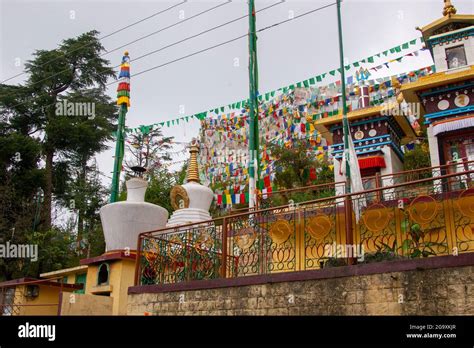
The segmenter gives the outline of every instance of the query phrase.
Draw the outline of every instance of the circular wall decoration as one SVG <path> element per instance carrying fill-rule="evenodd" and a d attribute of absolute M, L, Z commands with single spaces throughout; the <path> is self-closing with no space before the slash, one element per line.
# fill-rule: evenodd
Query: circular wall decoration
<path fill-rule="evenodd" d="M 273 224 L 270 229 L 269 233 L 271 238 L 274 243 L 280 244 L 284 243 L 289 237 L 292 232 L 291 226 L 290 225 L 288 221 L 284 220 L 279 220 Z"/>
<path fill-rule="evenodd" d="M 204 231 L 199 234 L 199 235 L 196 239 L 194 246 L 195 250 L 201 255 L 208 252 L 214 246 L 214 242 L 212 238 L 208 232 Z"/>
<path fill-rule="evenodd" d="M 158 255 L 154 250 L 147 250 L 143 252 L 145 253 L 144 254 L 146 259 L 149 263 L 153 263 L 156 259 Z"/>
<path fill-rule="evenodd" d="M 310 220 L 307 225 L 307 230 L 309 233 L 314 239 L 319 240 L 323 239 L 324 237 L 328 235 L 332 227 L 332 223 L 330 219 L 327 215 L 321 214 L 322 215 L 318 215 Z"/>
<path fill-rule="evenodd" d="M 471 188 L 466 190 L 461 193 L 457 201 L 456 200 L 456 205 L 463 215 L 471 219 L 471 223 L 472 221 L 474 224 L 474 189 Z"/>
<path fill-rule="evenodd" d="M 408 208 L 408 212 L 412 220 L 417 223 L 421 225 L 425 225 L 429 223 L 434 220 L 438 212 L 439 208 L 438 204 L 434 198 L 430 196 L 419 196 L 413 200 Z"/>
<path fill-rule="evenodd" d="M 243 250 L 248 250 L 254 243 L 256 239 L 256 235 L 254 230 L 250 228 L 249 228 L 247 233 L 238 235 L 234 237 L 234 240 L 238 247 Z M 242 229 L 240 232 L 242 233 Z"/>
<path fill-rule="evenodd" d="M 371 129 L 368 134 L 369 134 L 370 137 L 374 137 L 378 134 L 377 133 L 376 129 Z"/>
<path fill-rule="evenodd" d="M 179 257 L 182 252 L 184 248 L 183 246 L 183 242 L 181 240 L 178 236 L 173 236 L 168 240 L 167 245 L 166 252 L 167 250 L 167 256 L 171 258 L 172 260 L 176 260 Z"/>
<path fill-rule="evenodd" d="M 360 130 L 356 132 L 355 131 L 354 137 L 356 140 L 360 140 L 364 138 L 364 132 Z"/>
<path fill-rule="evenodd" d="M 379 203 L 375 203 L 366 209 L 362 216 L 363 221 L 368 230 L 375 233 L 383 231 L 388 225 L 393 214 L 392 215 L 384 205 Z"/>
<path fill-rule="evenodd" d="M 170 193 L 171 203 L 172 207 L 176 210 L 186 208 L 190 207 L 189 206 L 189 198 L 186 190 L 180 185 L 178 185 L 173 187 Z"/>
<path fill-rule="evenodd" d="M 448 100 L 444 99 L 438 102 L 437 106 L 439 110 L 445 110 L 449 108 L 450 104 Z"/>
<path fill-rule="evenodd" d="M 455 98 L 454 102 L 457 107 L 464 107 L 468 105 L 470 101 L 470 98 L 465 94 L 460 94 Z"/>

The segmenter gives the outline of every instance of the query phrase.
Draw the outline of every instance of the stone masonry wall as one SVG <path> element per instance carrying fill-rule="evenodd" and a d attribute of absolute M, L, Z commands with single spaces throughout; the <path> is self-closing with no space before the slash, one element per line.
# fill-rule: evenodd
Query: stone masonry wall
<path fill-rule="evenodd" d="M 198 290 L 137 293 L 129 293 L 127 311 L 129 315 L 339 315 L 474 315 L 474 266 L 457 267 L 406 271 L 325 279 L 279 282 L 256 285 L 237 286 Z"/>

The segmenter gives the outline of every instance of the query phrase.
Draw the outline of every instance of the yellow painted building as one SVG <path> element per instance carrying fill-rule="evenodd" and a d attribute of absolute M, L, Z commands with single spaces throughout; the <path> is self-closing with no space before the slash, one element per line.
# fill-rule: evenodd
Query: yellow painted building
<path fill-rule="evenodd" d="M 97 257 L 80 260 L 81 266 L 40 274 L 41 279 L 24 278 L 0 283 L 0 303 L 2 307 L 2 315 L 56 315 L 60 314 L 77 315 L 87 314 L 122 315 L 126 314 L 128 287 L 133 285 L 135 269 L 135 252 L 112 251 Z M 101 307 L 95 312 L 91 304 Z"/>
<path fill-rule="evenodd" d="M 22 278 L 0 283 L 0 304 L 2 305 L 0 315 L 20 315 L 24 316 L 31 315 L 57 315 L 60 310 L 59 305 L 62 293 L 70 293 L 81 289 L 83 285 L 73 284 L 63 284 L 55 279 L 44 279 L 40 280 L 32 278 Z"/>

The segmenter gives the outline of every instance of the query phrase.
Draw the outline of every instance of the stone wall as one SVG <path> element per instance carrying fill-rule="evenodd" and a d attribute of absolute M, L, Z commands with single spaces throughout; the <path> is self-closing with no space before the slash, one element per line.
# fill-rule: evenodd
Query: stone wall
<path fill-rule="evenodd" d="M 61 301 L 61 315 L 112 315 L 113 298 L 106 296 L 93 295 L 72 293 L 63 293 Z"/>
<path fill-rule="evenodd" d="M 320 270 L 316 279 L 274 282 L 273 278 L 270 283 L 242 285 L 231 285 L 230 280 L 222 279 L 218 282 L 203 284 L 215 288 L 199 288 L 197 283 L 194 289 L 186 290 L 186 286 L 178 287 L 172 285 L 157 287 L 139 287 L 129 289 L 127 314 L 132 315 L 359 315 L 474 315 L 474 265 L 438 268 L 425 267 L 421 269 L 410 261 L 385 262 L 385 265 L 363 265 Z M 409 270 L 377 273 L 381 268 L 403 269 L 403 262 L 407 263 Z M 307 270 L 302 277 L 307 278 L 317 274 Z M 374 274 L 351 275 L 346 276 L 349 272 Z M 427 260 L 415 260 L 429 264 Z M 456 257 L 442 257 L 449 260 Z M 326 271 L 327 275 L 321 274 Z"/>

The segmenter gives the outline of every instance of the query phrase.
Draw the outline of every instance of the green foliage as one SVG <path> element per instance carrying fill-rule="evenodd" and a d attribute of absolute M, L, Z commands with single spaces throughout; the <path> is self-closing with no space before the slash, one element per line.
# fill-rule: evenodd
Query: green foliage
<path fill-rule="evenodd" d="M 7 259 L 0 258 L 0 281 L 14 278 L 25 277 L 36 277 L 41 273 L 53 271 L 64 268 L 77 266 L 79 260 L 75 250 L 74 236 L 67 231 L 55 227 L 54 229 L 46 231 L 36 231 L 28 230 L 24 235 L 13 235 L 9 241 L 15 244 L 27 244 L 37 246 L 38 250 L 37 260 L 17 258 Z"/>
<path fill-rule="evenodd" d="M 398 254 L 397 243 L 395 239 L 391 246 L 387 244 L 382 242 L 376 245 L 377 251 L 370 253 L 364 253 L 364 260 L 359 263 L 369 263 L 387 261 L 391 261 L 399 259 L 403 259 L 406 258 Z"/>
<path fill-rule="evenodd" d="M 341 258 L 332 257 L 328 258 L 324 261 L 323 266 L 324 268 L 329 267 L 327 268 L 336 267 L 347 266 L 347 262 L 346 259 L 342 258 Z"/>
<path fill-rule="evenodd" d="M 26 262 L 26 270 L 28 275 L 36 276 L 40 273 L 42 273 L 70 267 L 78 265 L 79 259 L 74 249 L 75 245 L 75 238 L 67 231 L 61 229 L 55 228 L 48 231 L 36 231 L 28 235 L 27 241 L 29 244 L 38 245 L 38 261 L 34 262 L 30 261 Z"/>
<path fill-rule="evenodd" d="M 94 155 L 106 149 L 106 142 L 112 139 L 112 132 L 116 127 L 116 105 L 106 93 L 106 81 L 115 75 L 107 60 L 100 58 L 103 48 L 94 30 L 74 38 L 64 40 L 56 49 L 35 51 L 32 60 L 25 65 L 28 77 L 24 84 L 18 86 L 0 85 L 0 240 L 18 243 L 32 241 L 41 243 L 40 252 L 42 260 L 26 269 L 23 263 L 15 261 L 9 262 L 8 267 L 2 266 L 2 273 L 6 279 L 21 275 L 36 276 L 40 273 L 62 267 L 77 256 L 74 249 L 70 247 L 70 242 L 89 241 L 83 255 L 100 254 L 105 250 L 98 211 L 107 193 L 97 177 L 97 168 L 91 161 Z M 95 107 L 95 115 L 57 115 L 56 101 L 71 103 L 89 103 Z M 51 225 L 51 211 L 53 204 L 77 215 L 79 223 L 66 229 Z M 44 190 L 43 200 L 37 199 L 39 189 Z M 69 207 L 72 199 L 76 207 Z"/>
<path fill-rule="evenodd" d="M 173 209 L 171 205 L 170 194 L 171 190 L 176 184 L 176 178 L 171 175 L 167 170 L 160 170 L 162 171 L 157 171 L 150 177 L 149 184 L 148 188 L 145 195 L 145 201 L 154 204 L 158 205 L 168 210 L 169 214 L 173 212 Z"/>
<path fill-rule="evenodd" d="M 135 166 L 139 166 L 147 169 L 147 174 L 153 176 L 157 172 L 163 170 L 163 164 L 170 161 L 171 157 L 169 151 L 172 147 L 172 142 L 175 137 L 167 137 L 163 136 L 161 128 L 156 128 L 145 133 L 140 132 L 129 134 L 126 147 L 127 149 L 128 156 L 125 160 L 125 169 L 128 176 L 133 176 L 134 174 L 131 168 Z"/>
<path fill-rule="evenodd" d="M 426 140 L 418 144 L 415 144 L 414 149 L 410 151 L 406 151 L 404 157 L 404 170 L 413 170 L 421 168 L 431 167 L 431 163 L 428 144 Z"/>
<path fill-rule="evenodd" d="M 300 140 L 296 140 L 292 147 L 288 148 L 277 144 L 272 144 L 267 147 L 276 160 L 278 166 L 282 169 L 276 173 L 275 183 L 280 188 L 290 189 L 294 187 L 300 187 L 308 185 L 309 181 L 309 169 L 318 167 L 318 161 L 309 155 L 309 142 Z"/>

